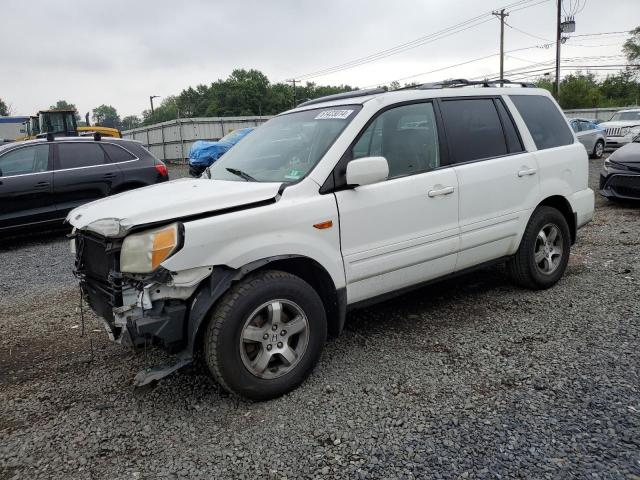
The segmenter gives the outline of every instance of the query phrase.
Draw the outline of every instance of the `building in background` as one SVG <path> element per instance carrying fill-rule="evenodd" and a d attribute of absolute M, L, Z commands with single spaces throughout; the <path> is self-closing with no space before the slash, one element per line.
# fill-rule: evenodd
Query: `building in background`
<path fill-rule="evenodd" d="M 0 139 L 10 140 L 14 140 L 25 135 L 26 135 L 26 127 L 25 122 L 30 118 L 27 116 L 0 116 Z"/>

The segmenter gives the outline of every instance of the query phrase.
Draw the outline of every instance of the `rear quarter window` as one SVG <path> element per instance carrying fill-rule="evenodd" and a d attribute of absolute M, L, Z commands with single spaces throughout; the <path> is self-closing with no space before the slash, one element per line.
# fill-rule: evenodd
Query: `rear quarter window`
<path fill-rule="evenodd" d="M 552 100 L 545 96 L 539 95 L 511 95 L 510 97 L 523 119 L 534 140 L 536 146 L 539 150 L 557 147 L 572 144 L 574 141 L 574 137 L 565 118 L 556 106 Z"/>
<path fill-rule="evenodd" d="M 101 143 L 102 146 L 106 152 L 108 156 L 110 161 L 113 163 L 123 162 L 133 160 L 136 158 L 133 154 L 124 149 L 119 146 L 113 144 L 105 143 Z"/>

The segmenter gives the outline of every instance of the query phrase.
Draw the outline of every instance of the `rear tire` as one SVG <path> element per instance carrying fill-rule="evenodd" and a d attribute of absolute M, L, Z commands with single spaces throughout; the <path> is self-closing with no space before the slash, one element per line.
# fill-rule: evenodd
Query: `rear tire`
<path fill-rule="evenodd" d="M 598 140 L 595 145 L 593 151 L 591 155 L 591 157 L 595 159 L 601 159 L 604 153 L 604 143 L 602 140 Z"/>
<path fill-rule="evenodd" d="M 285 272 L 272 270 L 259 272 L 248 277 L 230 289 L 215 307 L 205 333 L 204 346 L 205 361 L 215 379 L 228 391 L 247 398 L 260 401 L 278 397 L 294 389 L 306 379 L 318 361 L 327 337 L 327 321 L 322 301 L 314 289 L 302 279 Z"/>
<path fill-rule="evenodd" d="M 565 218 L 556 208 L 541 206 L 534 211 L 526 227 L 519 249 L 507 264 L 507 270 L 512 280 L 520 286 L 531 289 L 546 289 L 557 283 L 564 273 L 569 259 L 571 240 L 569 227 Z"/>

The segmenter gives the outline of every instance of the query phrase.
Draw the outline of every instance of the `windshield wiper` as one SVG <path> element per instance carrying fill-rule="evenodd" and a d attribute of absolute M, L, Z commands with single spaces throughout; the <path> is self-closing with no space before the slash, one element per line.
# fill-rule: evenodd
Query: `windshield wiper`
<path fill-rule="evenodd" d="M 257 182 L 257 180 L 253 177 L 246 173 L 241 170 L 233 168 L 226 168 L 227 171 L 235 175 L 240 177 L 246 181 L 250 181 Z"/>

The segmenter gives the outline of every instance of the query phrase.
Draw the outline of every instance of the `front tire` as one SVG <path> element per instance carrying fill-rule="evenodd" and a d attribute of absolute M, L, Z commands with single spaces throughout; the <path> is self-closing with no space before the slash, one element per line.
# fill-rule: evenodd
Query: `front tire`
<path fill-rule="evenodd" d="M 536 208 L 527 225 L 519 248 L 515 255 L 507 264 L 507 269 L 513 281 L 523 287 L 533 289 L 544 289 L 549 288 L 559 281 L 565 270 L 569 259 L 571 240 L 569 227 L 565 218 L 557 209 L 546 206 Z"/>
<path fill-rule="evenodd" d="M 278 397 L 294 389 L 306 379 L 319 359 L 327 336 L 327 322 L 323 303 L 314 289 L 302 279 L 289 273 L 273 270 L 259 272 L 247 278 L 230 289 L 216 306 L 206 329 L 204 347 L 205 361 L 215 379 L 227 390 L 241 396 L 258 401 Z"/>
<path fill-rule="evenodd" d="M 604 143 L 602 140 L 598 140 L 594 146 L 594 148 L 591 156 L 595 159 L 599 159 L 603 157 L 604 151 Z"/>

